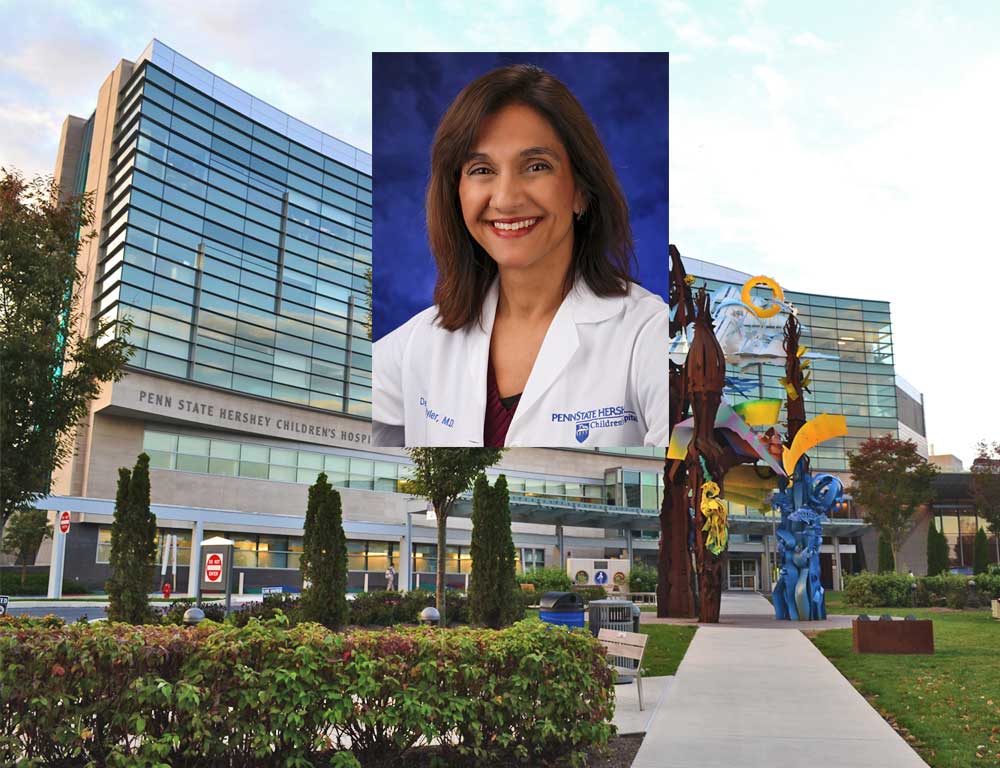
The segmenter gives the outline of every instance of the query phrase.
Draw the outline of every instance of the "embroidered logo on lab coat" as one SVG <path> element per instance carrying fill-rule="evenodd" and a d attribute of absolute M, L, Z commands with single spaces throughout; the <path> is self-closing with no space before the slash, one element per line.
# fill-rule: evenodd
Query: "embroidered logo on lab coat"
<path fill-rule="evenodd" d="M 582 443 L 586 441 L 590 434 L 591 430 L 621 427 L 627 423 L 638 421 L 634 411 L 626 409 L 623 405 L 619 405 L 569 413 L 553 412 L 551 416 L 551 422 L 566 422 L 575 424 L 575 438 L 577 442 Z"/>

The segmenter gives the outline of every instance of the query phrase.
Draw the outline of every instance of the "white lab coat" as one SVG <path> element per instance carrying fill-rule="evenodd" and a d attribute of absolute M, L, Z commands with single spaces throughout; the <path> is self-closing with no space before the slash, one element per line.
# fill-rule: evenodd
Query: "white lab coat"
<path fill-rule="evenodd" d="M 628 296 L 598 297 L 579 279 L 559 308 L 548 329 L 505 438 L 507 446 L 567 447 L 666 446 L 668 439 L 667 347 L 669 338 L 669 312 L 661 298 L 633 283 Z M 495 280 L 484 300 L 481 322 L 454 332 L 439 327 L 436 307 L 426 309 L 373 345 L 373 428 L 375 444 L 413 447 L 428 446 L 483 446 L 488 357 L 499 289 Z"/>

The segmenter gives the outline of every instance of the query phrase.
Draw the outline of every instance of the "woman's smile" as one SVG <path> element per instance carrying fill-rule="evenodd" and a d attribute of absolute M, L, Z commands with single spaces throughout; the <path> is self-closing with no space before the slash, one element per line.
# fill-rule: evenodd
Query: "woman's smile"
<path fill-rule="evenodd" d="M 483 121 L 468 157 L 461 169 L 458 191 L 463 218 L 470 234 L 497 264 L 501 271 L 508 269 L 552 270 L 552 278 L 559 284 L 572 263 L 574 212 L 583 207 L 566 149 L 552 125 L 534 108 L 515 103 L 503 108 Z"/>

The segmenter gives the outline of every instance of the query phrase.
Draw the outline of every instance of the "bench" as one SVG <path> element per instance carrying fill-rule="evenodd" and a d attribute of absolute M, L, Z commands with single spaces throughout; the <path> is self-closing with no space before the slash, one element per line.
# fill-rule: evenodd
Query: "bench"
<path fill-rule="evenodd" d="M 597 639 L 606 649 L 609 661 L 620 678 L 635 678 L 637 687 L 639 706 L 640 711 L 644 710 L 641 680 L 641 665 L 645 647 L 648 639 L 648 635 L 621 631 L 605 628 L 601 628 Z M 628 662 L 635 662 L 633 666 Z"/>

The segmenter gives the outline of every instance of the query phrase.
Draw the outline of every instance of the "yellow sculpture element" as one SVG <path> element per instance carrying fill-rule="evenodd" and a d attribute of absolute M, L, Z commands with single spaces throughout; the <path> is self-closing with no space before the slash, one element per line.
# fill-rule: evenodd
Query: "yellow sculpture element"
<path fill-rule="evenodd" d="M 741 296 L 742 302 L 758 317 L 764 319 L 772 317 L 778 314 L 781 308 L 778 303 L 774 303 L 767 307 L 760 307 L 752 301 L 751 290 L 758 285 L 770 288 L 774 295 L 775 302 L 784 302 L 783 290 L 774 279 L 764 276 L 756 276 L 751 278 L 743 285 Z"/>
<path fill-rule="evenodd" d="M 726 501 L 758 510 L 770 509 L 767 500 L 777 486 L 777 477 L 769 473 L 767 477 L 761 477 L 757 467 L 746 465 L 737 465 L 727 472 L 725 478 L 725 490 L 722 498 Z"/>
<path fill-rule="evenodd" d="M 784 450 L 782 461 L 783 467 L 790 478 L 793 474 L 795 466 L 800 457 L 816 445 L 827 440 L 848 435 L 848 430 L 845 416 L 841 415 L 821 414 L 804 424 L 796 434 L 791 447 Z"/>
<path fill-rule="evenodd" d="M 702 484 L 701 511 L 705 518 L 705 523 L 702 530 L 708 533 L 705 543 L 708 549 L 717 556 L 726 549 L 728 538 L 728 532 L 727 509 L 725 504 L 719 500 L 720 489 L 717 483 L 709 481 Z"/>
<path fill-rule="evenodd" d="M 685 285 L 690 286 L 695 283 L 696 279 L 694 275 L 686 275 L 684 279 Z"/>
<path fill-rule="evenodd" d="M 779 399 L 761 399 L 741 402 L 733 405 L 733 410 L 737 412 L 749 426 L 769 426 L 775 424 L 778 420 L 781 406 L 783 401 Z"/>

